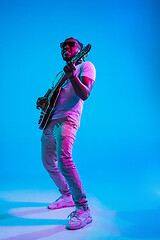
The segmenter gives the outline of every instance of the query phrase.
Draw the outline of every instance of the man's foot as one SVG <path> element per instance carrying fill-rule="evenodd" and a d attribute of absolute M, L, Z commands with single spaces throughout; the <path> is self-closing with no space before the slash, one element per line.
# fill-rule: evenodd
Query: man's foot
<path fill-rule="evenodd" d="M 92 222 L 93 219 L 92 218 L 90 212 L 90 211 L 88 208 L 86 211 L 79 209 L 77 210 L 72 212 L 68 217 L 70 217 L 70 219 L 67 224 L 66 227 L 67 229 L 74 230 L 79 229 L 84 227 L 88 224 Z"/>
<path fill-rule="evenodd" d="M 75 206 L 75 204 L 72 198 L 72 195 L 68 196 L 67 195 L 63 195 L 61 196 L 55 201 L 50 204 L 49 203 L 48 209 L 52 209 L 51 210 L 55 209 L 59 209 L 67 207 L 71 207 Z"/>

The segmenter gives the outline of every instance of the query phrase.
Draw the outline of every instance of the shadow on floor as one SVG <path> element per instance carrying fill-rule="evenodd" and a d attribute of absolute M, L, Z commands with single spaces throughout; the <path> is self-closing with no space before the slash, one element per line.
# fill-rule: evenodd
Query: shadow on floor
<path fill-rule="evenodd" d="M 25 216 L 27 217 L 28 215 L 37 214 L 41 214 L 52 211 L 46 208 L 47 204 L 43 203 L 29 202 L 5 202 L 1 200 L 1 208 L 3 212 L 3 214 L 0 214 L 0 226 L 21 226 L 40 225 L 66 225 L 67 221 L 67 219 L 54 219 L 56 218 L 50 219 L 39 219 L 25 218 Z M 22 208 L 24 207 L 25 208 L 24 210 L 12 215 L 11 213 L 10 215 L 10 209 Z M 26 208 L 30 208 L 33 207 L 33 209 L 28 209 Z M 51 212 L 54 213 L 54 210 Z M 34 208 L 35 206 L 35 210 Z"/>

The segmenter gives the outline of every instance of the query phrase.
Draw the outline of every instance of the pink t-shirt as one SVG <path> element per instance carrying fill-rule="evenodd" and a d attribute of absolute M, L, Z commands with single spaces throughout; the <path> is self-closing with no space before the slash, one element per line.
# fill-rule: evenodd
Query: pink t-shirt
<path fill-rule="evenodd" d="M 62 118 L 68 116 L 70 116 L 75 119 L 78 123 L 79 125 L 82 112 L 83 106 L 84 101 L 77 95 L 69 79 L 67 80 L 66 80 L 61 89 L 61 91 L 55 106 L 52 117 L 51 119 L 55 119 Z M 95 81 L 96 71 L 94 66 L 91 62 L 87 61 L 88 62 L 83 62 L 81 63 L 76 66 L 75 75 L 79 78 L 83 76 L 89 77 Z M 54 87 L 54 86 L 63 73 L 64 72 L 60 72 L 54 80 L 53 83 L 53 89 Z"/>

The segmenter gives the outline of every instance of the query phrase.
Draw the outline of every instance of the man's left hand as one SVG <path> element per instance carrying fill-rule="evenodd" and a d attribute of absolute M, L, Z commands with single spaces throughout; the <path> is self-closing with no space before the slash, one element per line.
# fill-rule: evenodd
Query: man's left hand
<path fill-rule="evenodd" d="M 74 77 L 74 73 L 76 69 L 75 64 L 70 62 L 63 68 L 65 69 L 63 69 L 66 74 L 65 73 L 66 78 L 68 78 L 69 79 Z"/>

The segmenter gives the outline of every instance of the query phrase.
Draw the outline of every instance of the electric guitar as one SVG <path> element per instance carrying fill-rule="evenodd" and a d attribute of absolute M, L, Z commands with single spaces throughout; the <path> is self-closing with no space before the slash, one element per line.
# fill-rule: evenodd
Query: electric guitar
<path fill-rule="evenodd" d="M 57 100 L 61 90 L 61 88 L 65 80 L 65 73 L 63 70 L 60 78 L 57 82 L 55 86 L 52 90 L 50 94 L 49 93 L 48 101 L 38 108 L 39 110 L 41 107 L 41 113 L 39 121 L 39 129 L 45 129 L 49 121 L 55 106 Z M 80 59 L 85 57 L 85 55 L 87 55 L 91 48 L 91 44 L 89 44 L 79 52 L 76 56 L 72 58 L 71 62 L 74 63 L 80 60 Z"/>

